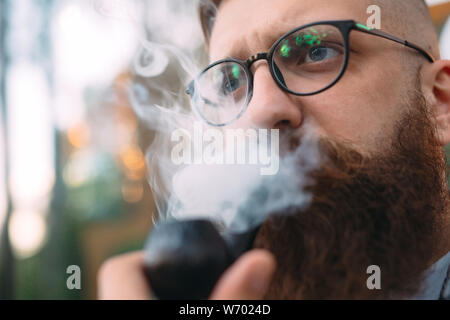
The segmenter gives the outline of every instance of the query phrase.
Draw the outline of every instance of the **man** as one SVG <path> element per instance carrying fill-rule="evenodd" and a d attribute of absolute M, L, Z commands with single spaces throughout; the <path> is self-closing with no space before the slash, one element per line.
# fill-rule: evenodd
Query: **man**
<path fill-rule="evenodd" d="M 448 206 L 447 173 L 442 148 L 450 142 L 450 61 L 440 59 L 437 38 L 425 4 L 422 0 L 281 0 L 277 1 L 241 0 L 216 1 L 219 10 L 204 10 L 202 17 L 211 62 L 230 57 L 244 61 L 253 75 L 253 92 L 244 115 L 233 124 L 240 127 L 278 128 L 282 135 L 294 131 L 301 137 L 306 123 L 313 123 L 321 140 L 320 147 L 331 161 L 312 174 L 317 182 L 310 188 L 314 198 L 309 210 L 271 218 L 263 226 L 255 242 L 255 249 L 238 260 L 220 279 L 211 297 L 219 299 L 367 299 L 409 298 L 428 299 L 449 298 L 446 278 L 450 263 L 450 215 Z M 150 292 L 141 273 L 142 253 L 136 253 L 111 259 L 102 268 L 99 279 L 100 297 L 108 299 L 149 298 Z M 373 3 L 381 7 L 383 37 L 365 32 L 363 26 L 355 24 L 347 34 L 344 20 L 367 21 L 366 8 Z M 381 289 L 369 290 L 367 268 L 372 265 L 380 266 L 381 274 Z M 293 37 L 279 38 L 289 31 L 308 24 L 314 25 L 293 33 Z M 393 41 L 387 33 L 414 45 L 405 46 Z M 268 56 L 254 54 L 267 53 L 276 39 L 281 39 Z M 320 21 L 342 21 L 333 26 L 315 23 Z M 301 64 L 301 69 L 293 70 L 288 63 Z M 293 52 L 297 55 L 295 61 L 287 62 Z M 349 36 L 349 49 L 345 48 L 345 36 Z M 309 42 L 308 50 L 304 50 L 304 41 Z M 300 139 L 291 143 L 294 147 L 300 143 Z"/>

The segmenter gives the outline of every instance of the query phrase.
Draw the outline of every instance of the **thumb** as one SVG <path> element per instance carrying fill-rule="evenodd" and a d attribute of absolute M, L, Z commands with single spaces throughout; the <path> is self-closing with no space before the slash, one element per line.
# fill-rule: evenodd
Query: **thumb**
<path fill-rule="evenodd" d="M 273 255 L 266 250 L 256 249 L 245 254 L 239 259 L 226 271 L 217 284 L 211 296 L 211 299 L 220 300 L 254 300 L 263 299 L 268 289 L 276 267 L 276 261 Z"/>

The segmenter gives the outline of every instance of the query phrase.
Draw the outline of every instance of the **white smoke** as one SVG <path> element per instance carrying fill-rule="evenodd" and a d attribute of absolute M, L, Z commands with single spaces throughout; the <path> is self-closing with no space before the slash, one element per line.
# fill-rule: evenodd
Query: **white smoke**
<path fill-rule="evenodd" d="M 313 134 L 314 130 L 305 126 L 305 133 L 302 137 L 301 143 L 295 151 L 282 157 L 280 163 L 280 168 L 277 174 L 265 176 L 260 174 L 259 166 L 249 165 L 190 165 L 179 171 L 173 177 L 173 192 L 170 210 L 172 216 L 177 219 L 190 218 L 210 218 L 226 227 L 238 232 L 242 232 L 258 225 L 266 219 L 269 214 L 278 213 L 289 207 L 294 207 L 300 209 L 307 209 L 312 199 L 312 195 L 305 191 L 305 187 L 313 183 L 308 176 L 309 171 L 316 169 L 321 160 L 318 148 L 317 137 Z"/>
<path fill-rule="evenodd" d="M 129 86 L 130 99 L 135 112 L 149 128 L 155 132 L 155 137 L 147 153 L 147 160 L 149 169 L 148 180 L 154 194 L 160 218 L 186 219 L 196 217 L 208 218 L 223 226 L 242 231 L 260 223 L 272 212 L 278 212 L 288 207 L 306 208 L 311 200 L 311 195 L 305 192 L 304 187 L 311 183 L 306 175 L 320 163 L 316 140 L 312 125 L 303 127 L 301 143 L 295 152 L 282 157 L 278 174 L 271 176 L 260 176 L 260 166 L 250 165 L 215 165 L 195 164 L 184 166 L 175 165 L 171 158 L 171 133 L 180 128 L 192 131 L 194 123 L 200 120 L 199 116 L 189 107 L 190 103 L 185 91 L 186 85 L 208 64 L 203 43 L 203 37 L 198 15 L 199 1 L 208 6 L 208 10 L 215 10 L 214 5 L 207 0 L 188 1 L 182 0 L 147 0 L 142 7 L 143 14 L 141 18 L 133 18 L 143 24 L 141 44 L 133 64 L 134 81 Z"/>

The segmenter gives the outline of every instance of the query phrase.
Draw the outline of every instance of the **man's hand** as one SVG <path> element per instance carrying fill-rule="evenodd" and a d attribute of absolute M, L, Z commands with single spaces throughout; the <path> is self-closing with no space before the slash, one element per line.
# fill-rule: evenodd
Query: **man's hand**
<path fill-rule="evenodd" d="M 211 296 L 211 299 L 220 300 L 253 300 L 262 299 L 266 293 L 276 267 L 275 257 L 267 250 L 255 249 L 245 254 L 230 267 L 219 280 Z"/>
<path fill-rule="evenodd" d="M 272 254 L 265 250 L 256 249 L 246 253 L 229 268 L 219 280 L 211 296 L 211 299 L 220 300 L 253 300 L 262 299 L 267 291 L 272 277 L 276 267 L 275 259 Z M 137 252 L 112 258 L 104 263 L 100 270 L 98 278 L 98 293 L 99 299 L 108 300 L 146 300 L 151 299 L 151 290 L 142 271 L 143 261 L 143 252 Z"/>

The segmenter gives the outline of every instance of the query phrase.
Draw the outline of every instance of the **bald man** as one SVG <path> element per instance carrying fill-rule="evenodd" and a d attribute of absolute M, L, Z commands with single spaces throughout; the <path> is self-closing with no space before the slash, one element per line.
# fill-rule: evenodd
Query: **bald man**
<path fill-rule="evenodd" d="M 201 6 L 200 11 L 211 63 L 224 59 L 233 69 L 234 80 L 223 84 L 227 94 L 245 101 L 245 112 L 228 125 L 241 128 L 279 128 L 281 135 L 296 132 L 298 139 L 289 143 L 292 148 L 300 144 L 306 125 L 312 123 L 320 140 L 320 150 L 331 161 L 312 173 L 315 184 L 309 188 L 314 198 L 308 210 L 290 209 L 290 215 L 275 215 L 265 222 L 255 241 L 255 248 L 235 263 L 220 279 L 211 297 L 221 299 L 450 299 L 449 267 L 450 263 L 450 222 L 447 170 L 443 147 L 450 142 L 450 61 L 440 60 L 438 41 L 425 3 L 421 0 L 283 0 L 271 1 L 249 0 L 223 0 Z M 101 270 L 99 280 L 100 298 L 149 298 L 151 289 L 146 285 L 141 273 L 142 253 L 136 253 L 115 258 L 107 262 Z M 367 20 L 367 6 L 376 3 L 381 9 L 381 32 L 370 29 L 360 23 Z M 368 280 L 374 265 L 380 272 L 381 286 L 371 286 Z M 243 98 L 238 94 L 251 91 Z"/>

